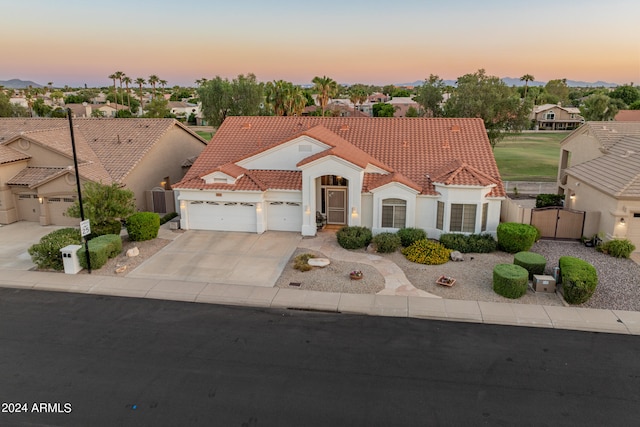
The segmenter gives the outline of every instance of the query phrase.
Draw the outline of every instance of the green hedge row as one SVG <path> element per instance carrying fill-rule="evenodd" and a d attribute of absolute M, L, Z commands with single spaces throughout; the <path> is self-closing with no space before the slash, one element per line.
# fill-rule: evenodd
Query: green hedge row
<path fill-rule="evenodd" d="M 585 261 L 578 258 L 568 256 L 564 256 L 559 259 L 559 264 L 562 283 L 562 290 L 564 298 L 569 304 L 581 304 L 589 300 L 595 291 L 598 282 L 597 271 L 592 265 Z"/>
<path fill-rule="evenodd" d="M 497 243 L 491 234 L 473 234 L 469 235 L 454 233 L 448 233 L 440 235 L 440 243 L 449 249 L 458 251 L 462 253 L 490 253 L 496 251 Z"/>
<path fill-rule="evenodd" d="M 89 254 L 92 269 L 99 269 L 106 263 L 108 259 L 117 256 L 122 250 L 122 241 L 120 236 L 115 234 L 111 234 L 107 235 L 103 235 L 92 239 L 88 242 Z M 86 251 L 84 246 L 77 250 L 77 254 L 80 265 L 84 268 L 88 268 L 86 257 Z"/>

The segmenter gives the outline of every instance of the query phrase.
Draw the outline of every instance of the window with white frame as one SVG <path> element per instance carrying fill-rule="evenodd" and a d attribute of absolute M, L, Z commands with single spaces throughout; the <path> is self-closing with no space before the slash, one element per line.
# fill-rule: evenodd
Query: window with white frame
<path fill-rule="evenodd" d="M 547 120 L 555 120 L 555 113 L 552 109 L 552 111 L 547 112 L 545 118 Z"/>
<path fill-rule="evenodd" d="M 476 208 L 478 207 L 474 204 L 451 204 L 451 210 L 449 231 L 454 232 L 467 232 L 471 233 L 475 232 Z"/>
<path fill-rule="evenodd" d="M 484 203 L 482 206 L 482 211 L 481 226 L 481 230 L 482 232 L 486 231 L 487 225 L 488 207 L 488 203 Z"/>
<path fill-rule="evenodd" d="M 436 224 L 436 228 L 440 230 L 443 230 L 444 215 L 444 208 L 445 206 L 443 202 L 438 201 L 437 204 L 437 213 Z"/>
<path fill-rule="evenodd" d="M 382 217 L 381 226 L 389 228 L 401 228 L 405 227 L 406 221 L 406 201 L 401 199 L 393 198 L 382 200 Z"/>

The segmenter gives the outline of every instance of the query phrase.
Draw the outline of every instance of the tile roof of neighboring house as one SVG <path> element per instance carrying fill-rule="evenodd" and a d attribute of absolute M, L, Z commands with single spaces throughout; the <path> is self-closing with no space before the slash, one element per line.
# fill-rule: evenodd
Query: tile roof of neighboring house
<path fill-rule="evenodd" d="M 542 104 L 544 105 L 536 106 L 534 107 L 533 112 L 535 114 L 554 108 L 558 108 L 564 110 L 569 113 L 572 114 L 579 114 L 581 113 L 579 108 L 573 107 L 565 107 L 555 104 Z"/>
<path fill-rule="evenodd" d="M 32 157 L 28 155 L 3 145 L 0 145 L 0 164 L 9 163 L 22 160 L 26 160 Z"/>
<path fill-rule="evenodd" d="M 640 122 L 640 110 L 620 110 L 616 115 L 614 119 L 616 121 L 629 121 Z"/>
<path fill-rule="evenodd" d="M 205 188 L 201 177 L 223 165 L 236 162 L 305 134 L 330 146 L 326 152 L 311 156 L 299 163 L 304 164 L 320 157 L 332 154 L 362 166 L 369 162 L 391 173 L 396 173 L 397 182 L 401 182 L 426 194 L 437 194 L 432 181 L 427 177 L 457 159 L 477 172 L 475 185 L 485 185 L 488 176 L 497 184 L 490 196 L 503 197 L 505 193 L 482 119 L 440 118 L 436 119 L 416 118 L 301 117 L 228 117 L 183 179 L 175 188 Z M 366 178 L 364 188 L 375 184 L 373 178 Z M 471 184 L 471 177 L 465 177 L 467 184 Z"/>
<path fill-rule="evenodd" d="M 625 197 L 640 198 L 640 136 L 624 136 L 615 144 L 604 155 L 594 159 L 566 169 L 566 173 L 608 194 L 618 197 Z"/>
<path fill-rule="evenodd" d="M 126 177 L 165 134 L 177 126 L 205 144 L 205 140 L 179 122 L 173 119 L 130 119 L 79 118 L 74 120 L 74 134 L 78 156 L 82 161 L 79 165 L 80 173 L 88 179 L 108 181 L 122 182 Z M 72 157 L 70 133 L 67 119 L 32 118 L 0 118 L 0 144 L 5 144 L 20 134 L 26 139 L 49 147 L 53 150 Z"/>
<path fill-rule="evenodd" d="M 6 183 L 9 185 L 22 186 L 26 186 L 33 188 L 56 177 L 68 172 L 68 169 L 64 167 L 27 167 L 19 172 Z"/>
<path fill-rule="evenodd" d="M 608 149 L 619 141 L 625 136 L 640 136 L 640 122 L 626 122 L 604 121 L 589 121 L 576 130 L 565 139 L 566 142 L 574 134 L 588 132 L 593 135 L 602 144 L 605 149 Z"/>

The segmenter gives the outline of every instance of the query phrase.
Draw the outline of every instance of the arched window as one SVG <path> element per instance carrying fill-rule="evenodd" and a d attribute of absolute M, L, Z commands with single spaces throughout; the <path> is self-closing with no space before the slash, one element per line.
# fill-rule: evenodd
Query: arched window
<path fill-rule="evenodd" d="M 406 201 L 401 199 L 393 198 L 382 200 L 382 217 L 381 226 L 384 228 L 403 228 L 406 224 Z"/>

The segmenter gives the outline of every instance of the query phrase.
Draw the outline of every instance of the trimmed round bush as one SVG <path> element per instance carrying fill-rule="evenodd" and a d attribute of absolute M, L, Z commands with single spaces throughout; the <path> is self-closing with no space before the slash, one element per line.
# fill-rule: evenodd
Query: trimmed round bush
<path fill-rule="evenodd" d="M 160 218 L 157 213 L 147 212 L 138 212 L 127 218 L 126 225 L 127 230 L 130 240 L 135 241 L 144 241 L 153 239 L 157 237 L 160 225 Z"/>
<path fill-rule="evenodd" d="M 504 251 L 510 253 L 515 253 L 523 251 L 527 251 L 534 245 L 538 232 L 536 227 L 527 224 L 513 223 L 500 223 L 497 228 L 498 247 Z"/>
<path fill-rule="evenodd" d="M 402 247 L 407 247 L 411 245 L 415 242 L 419 240 L 427 239 L 427 235 L 424 229 L 418 228 L 406 227 L 408 228 L 402 228 L 397 231 L 397 234 L 400 238 Z"/>
<path fill-rule="evenodd" d="M 373 237 L 372 241 L 376 248 L 377 252 L 384 253 L 391 253 L 396 251 L 401 244 L 401 240 L 399 236 L 394 233 L 384 232 L 377 235 Z"/>
<path fill-rule="evenodd" d="M 462 253 L 489 253 L 495 251 L 497 246 L 497 243 L 491 234 L 474 234 L 468 235 L 457 233 L 447 233 L 441 235 L 439 240 L 445 247 L 452 250 L 456 250 Z"/>
<path fill-rule="evenodd" d="M 365 247 L 372 241 L 372 231 L 366 227 L 358 226 L 344 226 L 338 230 L 336 234 L 337 240 L 341 247 L 348 249 L 357 249 Z"/>
<path fill-rule="evenodd" d="M 546 265 L 546 259 L 542 255 L 535 253 L 526 251 L 522 251 L 515 254 L 513 263 L 522 267 L 526 269 L 530 275 L 528 276 L 529 280 L 533 280 L 533 275 L 543 275 Z"/>
<path fill-rule="evenodd" d="M 402 254 L 409 260 L 413 262 L 430 265 L 436 265 L 443 264 L 449 261 L 451 251 L 436 241 L 426 239 L 422 239 L 415 242 L 408 247 L 402 250 Z"/>
<path fill-rule="evenodd" d="M 42 237 L 38 243 L 31 246 L 28 251 L 34 264 L 41 269 L 45 269 L 64 270 L 64 264 L 60 249 L 73 244 L 81 244 L 82 241 L 79 229 L 73 228 L 63 228 L 52 232 Z"/>
<path fill-rule="evenodd" d="M 515 299 L 519 298 L 526 294 L 528 283 L 528 271 L 524 268 L 518 265 L 512 264 L 497 264 L 493 270 L 493 290 L 498 294 L 506 298 Z"/>
<path fill-rule="evenodd" d="M 581 259 L 568 256 L 564 256 L 559 259 L 559 264 L 562 282 L 562 292 L 565 300 L 570 304 L 581 304 L 589 300 L 595 291 L 598 282 L 597 271 L 591 264 Z"/>

